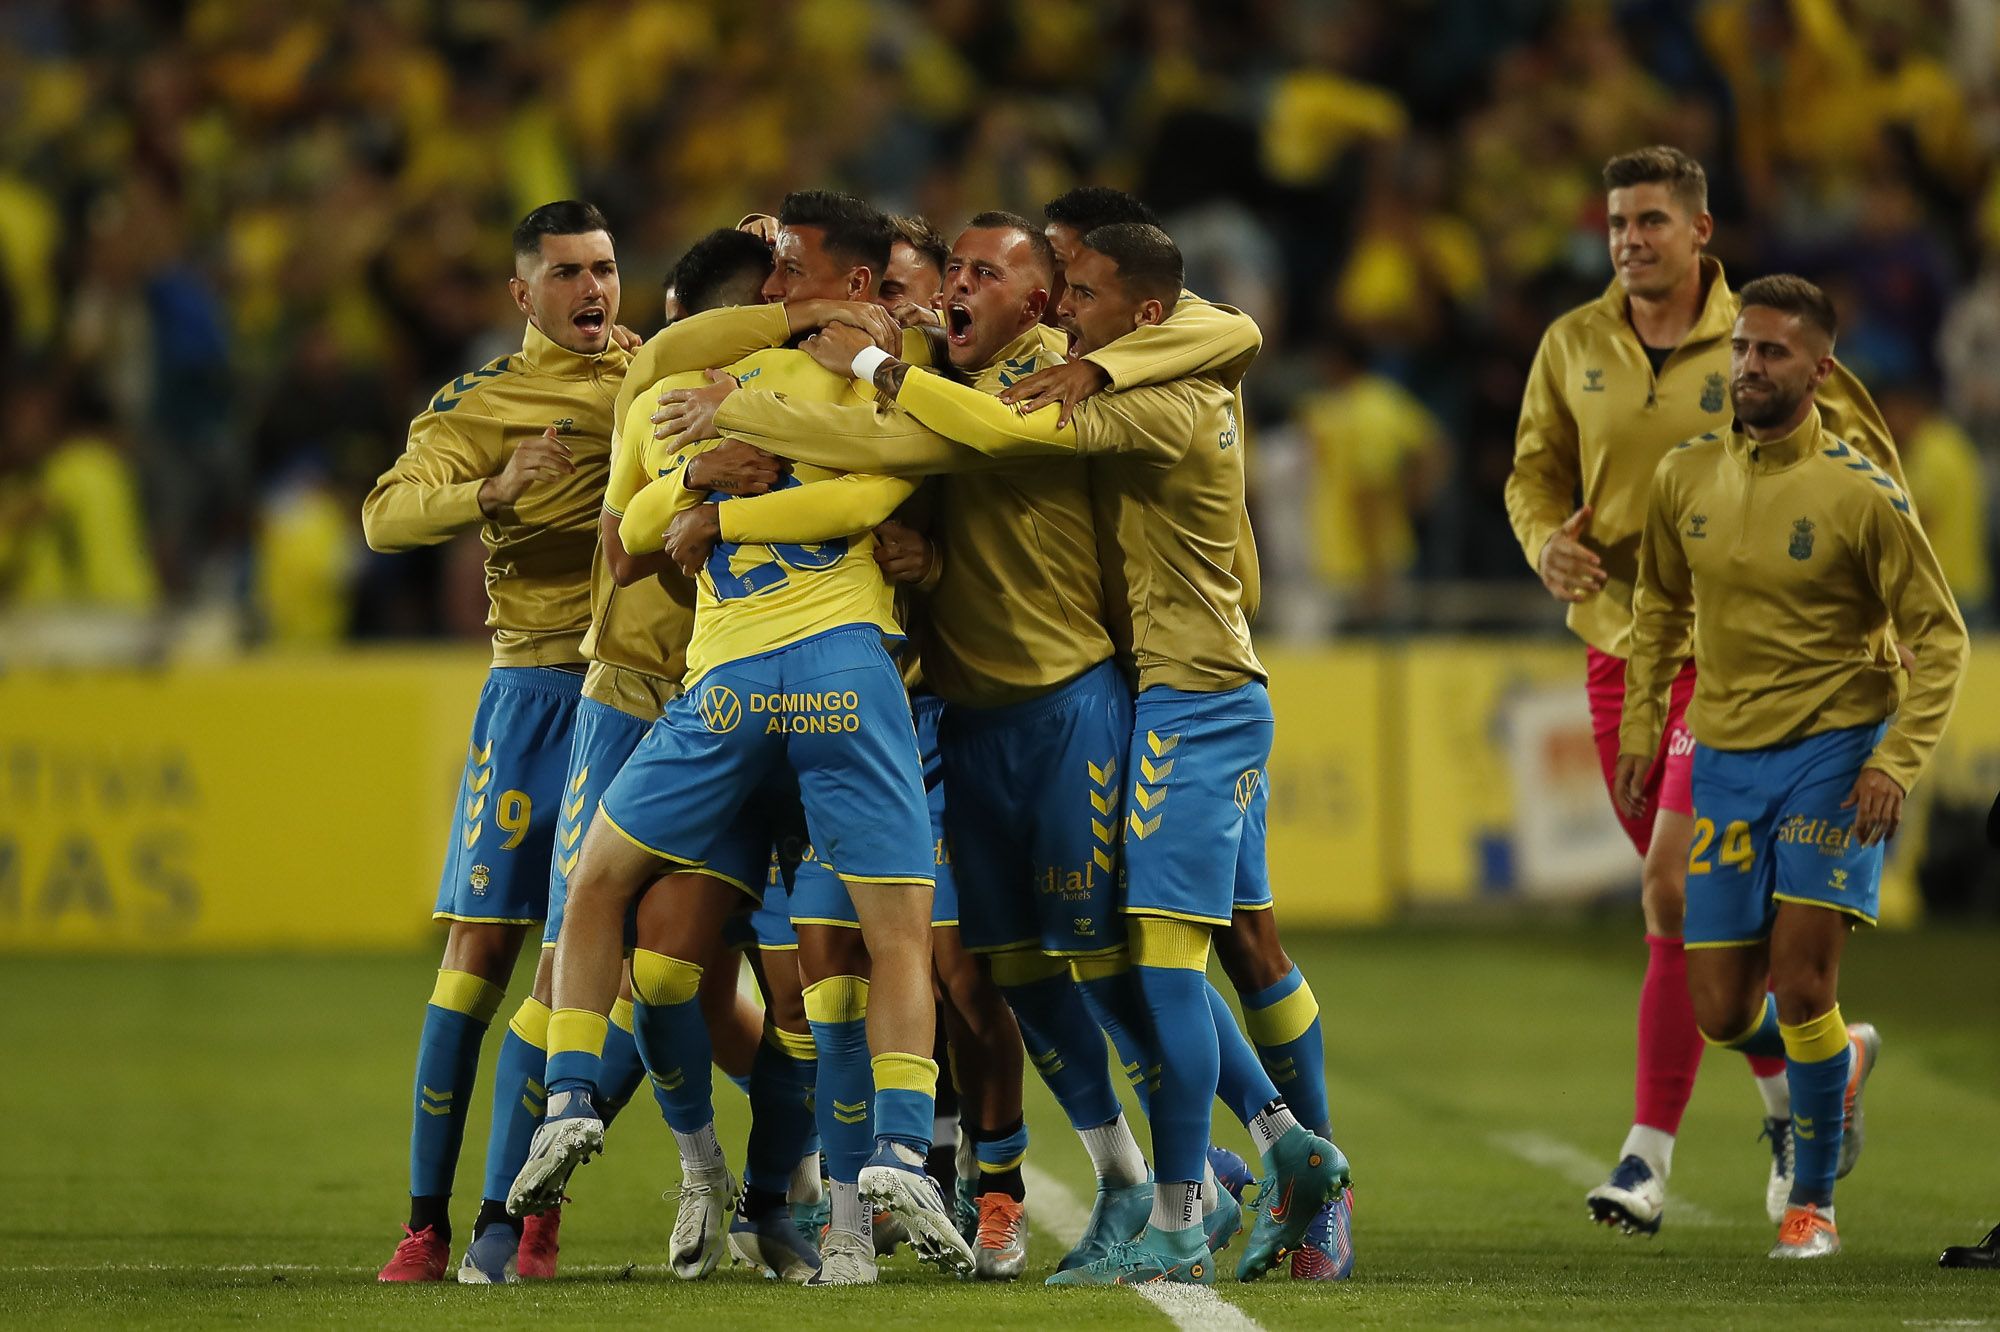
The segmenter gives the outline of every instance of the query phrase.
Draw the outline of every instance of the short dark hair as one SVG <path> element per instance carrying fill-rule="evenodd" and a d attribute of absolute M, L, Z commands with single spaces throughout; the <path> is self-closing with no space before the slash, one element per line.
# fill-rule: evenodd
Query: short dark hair
<path fill-rule="evenodd" d="M 922 259 L 932 264 L 942 276 L 949 260 L 950 244 L 941 232 L 924 217 L 916 215 L 890 215 L 889 220 L 895 239 L 912 247 Z"/>
<path fill-rule="evenodd" d="M 1758 278 L 1746 284 L 1738 293 L 1741 307 L 1767 307 L 1798 317 L 1802 323 L 1816 329 L 1825 337 L 1830 348 L 1838 335 L 1838 316 L 1834 304 L 1821 288 L 1801 277 L 1789 274 L 1779 274 Z"/>
<path fill-rule="evenodd" d="M 986 210 L 975 215 L 967 222 L 967 229 L 993 229 L 1017 231 L 1026 238 L 1035 260 L 1053 281 L 1057 265 L 1054 251 L 1044 232 L 1024 216 L 1004 210 Z"/>
<path fill-rule="evenodd" d="M 670 280 L 682 309 L 690 315 L 728 304 L 723 289 L 737 279 L 753 275 L 760 286 L 773 268 L 770 247 L 754 234 L 732 228 L 715 229 L 692 245 L 675 264 Z"/>
<path fill-rule="evenodd" d="M 1184 262 L 1177 244 L 1159 227 L 1142 223 L 1119 223 L 1095 228 L 1082 239 L 1084 247 L 1105 256 L 1116 266 L 1120 280 L 1131 293 L 1143 299 L 1158 299 L 1166 311 L 1171 312 L 1184 285 Z"/>
<path fill-rule="evenodd" d="M 1160 220 L 1155 211 L 1134 195 L 1109 186 L 1089 185 L 1074 188 L 1049 201 L 1043 208 L 1045 222 L 1072 227 L 1084 235 L 1101 227 L 1124 223 L 1140 223 L 1159 228 Z"/>
<path fill-rule="evenodd" d="M 896 234 L 887 216 L 874 206 L 851 194 L 825 190 L 804 190 L 785 195 L 777 214 L 781 227 L 814 227 L 824 230 L 824 248 L 837 259 L 852 266 L 867 266 L 878 278 L 889 262 L 890 250 Z"/>
<path fill-rule="evenodd" d="M 1669 145 L 1654 145 L 1614 156 L 1605 163 L 1602 175 L 1606 191 L 1648 183 L 1667 185 L 1671 193 L 1693 216 L 1707 211 L 1707 179 L 1701 164 L 1685 152 Z"/>
<path fill-rule="evenodd" d="M 606 218 L 596 206 L 580 200 L 561 200 L 542 205 L 529 212 L 514 228 L 512 241 L 516 257 L 533 255 L 539 257 L 542 237 L 556 235 L 574 235 L 600 231 L 611 234 Z"/>

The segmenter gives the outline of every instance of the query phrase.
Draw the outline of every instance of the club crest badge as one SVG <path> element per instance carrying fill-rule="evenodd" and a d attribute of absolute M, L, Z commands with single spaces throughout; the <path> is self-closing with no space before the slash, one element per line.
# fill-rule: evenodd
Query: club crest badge
<path fill-rule="evenodd" d="M 1706 378 L 1699 404 L 1704 412 L 1717 413 L 1723 410 L 1726 399 L 1724 376 L 1718 372 L 1709 374 Z"/>
<path fill-rule="evenodd" d="M 1792 525 L 1788 553 L 1793 560 L 1804 561 L 1810 558 L 1813 552 L 1815 527 L 1808 519 L 1801 517 Z"/>

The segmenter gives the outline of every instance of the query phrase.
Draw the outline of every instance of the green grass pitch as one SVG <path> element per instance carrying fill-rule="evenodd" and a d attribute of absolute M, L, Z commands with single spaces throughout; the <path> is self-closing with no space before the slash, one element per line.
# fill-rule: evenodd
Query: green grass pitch
<path fill-rule="evenodd" d="M 1942 1272 L 1933 1265 L 1942 1244 L 1972 1240 L 2000 1215 L 2000 934 L 1959 930 L 1857 937 L 1842 979 L 1848 1014 L 1882 1027 L 1886 1052 L 1869 1094 L 1867 1154 L 1838 1197 L 1845 1252 L 1827 1263 L 1768 1262 L 1759 1104 L 1739 1058 L 1710 1055 L 1679 1143 L 1668 1223 L 1658 1240 L 1626 1239 L 1585 1222 L 1582 1190 L 1610 1161 L 1629 1115 L 1631 1027 L 1644 950 L 1631 930 L 1399 931 L 1300 937 L 1292 942 L 1324 1006 L 1338 1138 L 1356 1166 L 1358 1271 L 1345 1286 L 1293 1286 L 1281 1277 L 1218 1288 L 1242 1331 L 1416 1325 L 2000 1326 L 2000 1273 Z M 203 1326 L 240 1322 L 481 1328 L 574 1325 L 965 1327 L 1173 1326 L 1167 1313 L 1126 1292 L 999 1288 L 942 1280 L 899 1255 L 876 1290 L 805 1292 L 726 1269 L 704 1284 L 677 1283 L 663 1268 L 673 1153 L 657 1117 L 637 1105 L 575 1182 L 563 1229 L 563 1280 L 511 1288 L 381 1288 L 372 1281 L 403 1219 L 410 1068 L 435 957 L 6 961 L 0 970 L 9 1069 L 0 1170 L 0 1324 Z M 1031 1162 L 1079 1193 L 1087 1182 L 1084 1155 L 1041 1086 L 1030 1086 Z M 491 1039 L 459 1180 L 458 1243 L 468 1238 L 482 1164 Z M 740 1154 L 743 1098 L 720 1083 L 723 1137 Z M 1044 1229 L 1031 1250 L 1039 1274 L 1050 1270 L 1063 1246 Z"/>

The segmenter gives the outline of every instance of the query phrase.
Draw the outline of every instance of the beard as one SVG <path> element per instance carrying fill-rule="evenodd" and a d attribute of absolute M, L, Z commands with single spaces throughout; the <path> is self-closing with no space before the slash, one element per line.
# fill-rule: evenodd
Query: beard
<path fill-rule="evenodd" d="M 1806 396 L 1804 387 L 1789 392 L 1782 386 L 1769 380 L 1758 383 L 1760 388 L 1768 385 L 1767 391 L 1746 401 L 1736 384 L 1731 385 L 1731 404 L 1737 419 L 1747 426 L 1761 429 L 1781 424 L 1792 416 Z"/>

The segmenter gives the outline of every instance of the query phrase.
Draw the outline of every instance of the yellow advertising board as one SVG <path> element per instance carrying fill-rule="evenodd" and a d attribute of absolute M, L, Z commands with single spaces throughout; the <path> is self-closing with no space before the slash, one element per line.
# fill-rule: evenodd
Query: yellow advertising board
<path fill-rule="evenodd" d="M 1270 689 L 1278 722 L 1270 766 L 1268 866 L 1281 921 L 1298 924 L 1360 923 L 1385 919 L 1393 906 L 1384 774 L 1390 737 L 1383 724 L 1385 654 L 1364 645 L 1323 649 L 1259 651 L 1271 674 Z"/>
<path fill-rule="evenodd" d="M 429 913 L 485 656 L 462 651 L 367 651 L 298 658 L 267 656 L 201 668 L 0 677 L 0 951 L 201 951 L 412 946 L 431 935 Z M 1278 723 L 1269 776 L 1268 864 L 1282 919 L 1297 926 L 1385 921 L 1403 906 L 1516 890 L 1517 789 L 1505 729 L 1513 699 L 1554 688 L 1582 690 L 1582 655 L 1571 643 L 1550 641 L 1418 640 L 1266 651 Z M 2000 785 L 2000 640 L 1978 643 L 1956 715 L 1930 778 L 1918 789 L 1891 855 L 1881 911 L 1885 924 L 1910 920 L 1919 910 L 1913 879 L 1933 801 L 1984 805 Z"/>
<path fill-rule="evenodd" d="M 391 652 L 291 659 L 276 657 L 164 672 L 13 674 L 0 681 L 0 948 L 12 950 L 168 951 L 409 945 L 426 936 L 446 829 L 484 664 L 480 656 Z"/>

